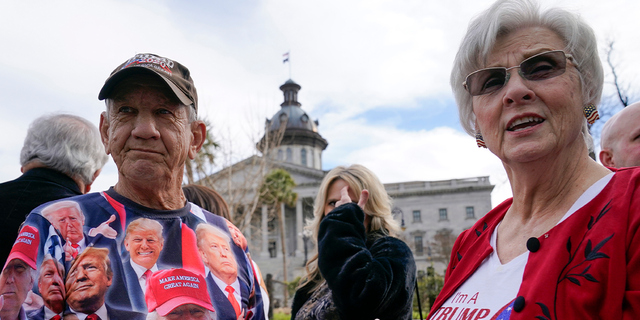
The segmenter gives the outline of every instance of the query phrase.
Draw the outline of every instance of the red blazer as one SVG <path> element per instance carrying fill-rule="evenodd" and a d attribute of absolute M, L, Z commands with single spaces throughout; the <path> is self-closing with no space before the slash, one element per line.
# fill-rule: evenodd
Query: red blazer
<path fill-rule="evenodd" d="M 515 301 L 510 320 L 523 319 L 546 319 L 550 320 L 581 319 L 640 319 L 640 167 L 617 170 L 608 185 L 591 201 L 568 218 L 540 237 L 529 239 L 527 246 L 530 251 L 521 286 Z M 454 245 L 450 262 L 446 272 L 444 285 L 431 310 L 430 318 L 442 305 L 475 271 L 493 250 L 489 243 L 491 235 L 496 226 L 503 218 L 513 200 L 508 199 L 491 211 L 458 237 Z M 432 320 L 448 320 L 444 310 Z"/>

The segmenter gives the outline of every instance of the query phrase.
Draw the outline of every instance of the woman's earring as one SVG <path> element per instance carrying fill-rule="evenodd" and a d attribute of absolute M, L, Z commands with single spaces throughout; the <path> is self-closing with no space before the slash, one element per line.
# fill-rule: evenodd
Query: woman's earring
<path fill-rule="evenodd" d="M 599 115 L 598 111 L 595 105 L 594 104 L 590 104 L 584 107 L 584 114 L 587 120 L 588 124 L 592 125 L 594 122 L 600 118 Z"/>
<path fill-rule="evenodd" d="M 477 132 L 475 136 L 476 138 L 477 146 L 480 148 L 487 148 L 482 136 L 481 133 Z"/>

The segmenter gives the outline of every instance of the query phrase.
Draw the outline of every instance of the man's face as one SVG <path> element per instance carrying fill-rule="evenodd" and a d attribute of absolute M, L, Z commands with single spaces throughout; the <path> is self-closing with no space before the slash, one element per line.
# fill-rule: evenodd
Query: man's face
<path fill-rule="evenodd" d="M 107 153 L 111 154 L 119 170 L 120 179 L 131 181 L 147 181 L 154 182 L 182 178 L 183 167 L 187 157 L 193 159 L 200 147 L 199 139 L 194 139 L 194 132 L 200 133 L 199 121 L 190 124 L 188 119 L 189 107 L 182 106 L 174 99 L 170 98 L 160 88 L 139 86 L 127 86 L 128 79 L 124 79 L 114 94 L 115 98 L 112 106 L 109 111 L 108 120 L 102 115 L 100 123 L 100 129 L 103 142 Z M 144 80 L 157 85 L 161 80 L 152 77 Z"/>
<path fill-rule="evenodd" d="M 635 106 L 634 109 L 629 109 L 624 115 L 615 122 L 617 134 L 616 142 L 614 142 L 613 157 L 613 162 L 617 168 L 625 167 L 640 166 L 640 106 Z"/>
<path fill-rule="evenodd" d="M 84 222 L 82 217 L 76 208 L 70 207 L 65 207 L 67 208 L 62 208 L 52 213 L 50 216 L 53 221 L 51 221 L 55 228 L 59 230 L 62 236 L 66 240 L 71 241 L 72 244 L 76 244 L 80 242 L 83 238 L 83 224 Z"/>
<path fill-rule="evenodd" d="M 31 273 L 33 269 L 20 259 L 12 259 L 7 265 L 0 275 L 0 293 L 4 298 L 4 305 L 1 310 L 19 310 L 22 304 L 25 300 L 29 291 L 33 286 L 33 280 L 31 276 Z"/>
<path fill-rule="evenodd" d="M 163 239 L 159 237 L 156 231 L 150 230 L 133 230 L 124 240 L 125 248 L 130 254 L 131 260 L 137 264 L 149 269 L 151 269 L 158 259 L 160 253 L 163 248 Z"/>
<path fill-rule="evenodd" d="M 193 304 L 185 304 L 175 308 L 165 316 L 160 316 L 159 320 L 212 320 L 209 315 L 209 311 L 203 307 Z"/>
<path fill-rule="evenodd" d="M 232 275 L 237 276 L 237 263 L 227 241 L 224 239 L 212 233 L 205 233 L 200 250 L 203 257 L 204 264 L 219 278 L 225 278 Z"/>
<path fill-rule="evenodd" d="M 40 292 L 46 306 L 51 310 L 57 313 L 59 313 L 63 311 L 65 295 L 65 288 L 61 270 L 58 270 L 55 260 L 51 259 L 44 262 L 40 267 L 40 275 L 38 285 L 39 292 Z"/>
<path fill-rule="evenodd" d="M 111 278 L 107 276 L 103 260 L 100 256 L 90 255 L 85 255 L 76 265 L 76 269 L 71 269 L 66 281 L 67 302 L 74 310 L 86 313 L 91 313 L 96 311 L 104 302 L 104 297 L 108 288 L 112 283 Z"/>

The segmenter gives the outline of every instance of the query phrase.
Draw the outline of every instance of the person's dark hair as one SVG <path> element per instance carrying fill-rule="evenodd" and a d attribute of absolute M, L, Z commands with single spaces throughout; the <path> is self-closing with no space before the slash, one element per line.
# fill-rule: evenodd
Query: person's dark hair
<path fill-rule="evenodd" d="M 210 212 L 223 217 L 231 222 L 231 218 L 228 205 L 221 195 L 213 189 L 205 186 L 199 185 L 191 184 L 182 187 L 182 189 L 187 200 Z"/>

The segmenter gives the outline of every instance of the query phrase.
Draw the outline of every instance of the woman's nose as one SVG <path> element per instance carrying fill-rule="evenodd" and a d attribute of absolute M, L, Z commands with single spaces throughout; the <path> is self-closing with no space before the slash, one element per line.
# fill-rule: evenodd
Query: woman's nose
<path fill-rule="evenodd" d="M 536 96 L 534 92 L 529 87 L 526 80 L 520 76 L 518 67 L 509 71 L 512 73 L 512 74 L 508 81 L 503 88 L 504 92 L 503 102 L 505 105 L 522 104 L 530 102 L 534 100 Z"/>

